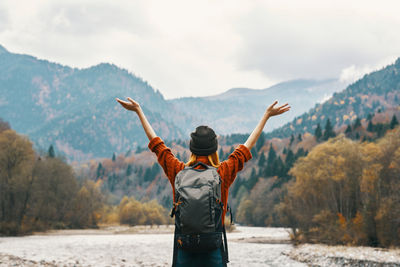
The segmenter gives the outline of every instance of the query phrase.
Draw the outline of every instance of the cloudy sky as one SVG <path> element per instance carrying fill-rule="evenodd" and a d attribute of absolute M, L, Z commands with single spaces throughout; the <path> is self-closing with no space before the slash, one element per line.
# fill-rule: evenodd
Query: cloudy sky
<path fill-rule="evenodd" d="M 66 65 L 83 68 L 103 62 L 113 63 L 132 72 L 146 80 L 167 98 L 212 95 L 234 87 L 265 88 L 281 81 L 299 78 L 339 78 L 349 83 L 363 74 L 394 62 L 400 55 L 400 1 L 335 0 L 295 1 L 280 0 L 276 1 L 235 0 L 223 1 L 191 0 L 95 1 L 72 0 L 66 1 L 44 0 L 27 1 L 0 0 L 0 43 L 11 52 L 29 54 Z"/>

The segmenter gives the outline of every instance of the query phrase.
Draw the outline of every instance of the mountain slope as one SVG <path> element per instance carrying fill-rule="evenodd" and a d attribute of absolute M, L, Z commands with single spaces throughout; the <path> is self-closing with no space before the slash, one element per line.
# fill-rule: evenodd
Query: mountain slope
<path fill-rule="evenodd" d="M 164 98 L 159 92 L 154 90 L 150 85 L 127 71 L 110 64 L 102 64 L 86 69 L 71 68 L 29 56 L 10 53 L 3 49 L 0 55 L 0 116 L 9 122 L 16 131 L 29 135 L 39 146 L 46 148 L 52 143 L 64 144 L 58 149 L 70 156 L 73 150 L 75 155 L 100 156 L 108 156 L 115 152 L 119 152 L 128 150 L 125 146 L 147 143 L 147 139 L 137 120 L 132 118 L 132 114 L 120 108 L 113 98 L 118 97 L 134 96 L 147 111 L 147 116 L 167 139 L 183 137 L 181 131 L 170 119 L 177 111 Z M 123 136 L 121 141 L 115 140 Z M 164 119 L 161 114 L 165 115 Z"/>
<path fill-rule="evenodd" d="M 306 132 L 313 133 L 318 123 L 323 127 L 328 119 L 335 125 L 335 129 L 351 123 L 357 118 L 366 118 L 371 115 L 390 109 L 398 110 L 400 106 L 400 57 L 395 63 L 384 68 L 366 75 L 361 79 L 350 85 L 344 90 L 338 93 L 334 93 L 332 97 L 322 104 L 318 104 L 308 112 L 297 117 L 292 121 L 277 129 L 268 134 L 268 137 L 287 137 L 294 133 L 302 133 Z"/>

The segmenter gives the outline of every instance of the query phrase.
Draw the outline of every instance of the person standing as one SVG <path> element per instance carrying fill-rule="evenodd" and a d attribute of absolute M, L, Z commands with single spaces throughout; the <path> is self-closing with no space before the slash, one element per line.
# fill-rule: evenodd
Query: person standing
<path fill-rule="evenodd" d="M 229 188 L 235 180 L 237 173 L 243 169 L 245 163 L 252 158 L 250 151 L 257 141 L 264 128 L 266 123 L 270 117 L 282 114 L 290 110 L 290 106 L 287 103 L 276 108 L 277 100 L 267 108 L 259 122 L 244 144 L 239 145 L 229 156 L 227 160 L 220 162 L 218 155 L 218 146 L 217 137 L 213 129 L 203 125 L 198 127 L 191 134 L 190 147 L 191 155 L 189 161 L 185 163 L 176 158 L 161 138 L 157 136 L 154 130 L 151 126 L 141 108 L 139 103 L 128 96 L 127 101 L 116 98 L 116 101 L 123 107 L 128 110 L 133 111 L 138 115 L 149 142 L 148 146 L 150 150 L 156 154 L 158 161 L 170 182 L 172 189 L 175 211 L 180 202 L 176 197 L 176 177 L 184 170 L 191 168 L 199 170 L 208 169 L 209 166 L 215 169 L 220 178 L 220 195 L 217 200 L 221 203 L 221 218 L 222 228 L 224 225 L 224 220 L 227 209 L 228 196 Z M 175 232 L 174 245 L 174 249 L 173 266 L 226 266 L 228 261 L 226 240 L 224 245 L 208 251 L 195 252 L 185 249 L 180 239 L 176 240 L 178 235 Z M 223 237 L 219 237 L 216 242 L 217 242 Z"/>

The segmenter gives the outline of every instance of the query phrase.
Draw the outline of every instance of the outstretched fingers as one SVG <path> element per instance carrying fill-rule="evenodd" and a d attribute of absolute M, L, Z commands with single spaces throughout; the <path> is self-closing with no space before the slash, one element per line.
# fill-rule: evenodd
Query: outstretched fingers
<path fill-rule="evenodd" d="M 267 111 L 271 117 L 272 116 L 279 115 L 286 112 L 290 110 L 290 107 L 288 103 L 285 103 L 285 104 L 278 107 L 275 107 L 275 106 L 278 102 L 279 101 L 275 101 L 267 110 Z"/>
<path fill-rule="evenodd" d="M 283 105 L 278 108 L 279 111 L 287 112 L 286 111 L 290 110 L 291 107 L 290 107 L 288 103 L 287 103 Z"/>
<path fill-rule="evenodd" d="M 120 105 L 121 103 L 121 106 L 128 110 L 133 110 L 132 108 L 132 104 L 130 102 L 124 101 L 118 98 L 116 98 L 116 100 Z"/>
<path fill-rule="evenodd" d="M 288 103 L 285 104 L 279 107 L 279 109 L 283 108 L 289 105 Z"/>
<path fill-rule="evenodd" d="M 271 104 L 269 108 L 274 108 L 274 107 L 278 102 L 276 99 L 273 104 Z"/>
<path fill-rule="evenodd" d="M 118 98 L 116 98 L 116 101 L 120 103 L 121 104 L 126 103 L 128 103 Z"/>
<path fill-rule="evenodd" d="M 133 98 L 127 97 L 128 100 L 133 104 L 137 104 L 137 102 L 132 99 Z"/>
<path fill-rule="evenodd" d="M 121 104 L 121 105 L 125 107 L 131 103 L 122 100 L 118 98 L 116 98 L 116 101 Z"/>
<path fill-rule="evenodd" d="M 291 107 L 290 107 L 288 103 L 287 103 L 283 105 L 279 107 L 278 106 L 278 110 L 279 114 L 285 113 L 285 112 L 289 111 Z"/>
<path fill-rule="evenodd" d="M 290 107 L 289 107 L 279 110 L 280 115 L 281 114 L 286 112 L 290 110 Z"/>

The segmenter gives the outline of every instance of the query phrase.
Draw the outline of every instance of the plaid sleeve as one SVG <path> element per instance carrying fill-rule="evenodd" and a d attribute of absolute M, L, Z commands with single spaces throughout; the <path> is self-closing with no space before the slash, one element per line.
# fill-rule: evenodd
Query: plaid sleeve
<path fill-rule="evenodd" d="M 239 145 L 232 153 L 228 158 L 226 161 L 222 162 L 220 167 L 219 170 L 221 177 L 224 181 L 226 187 L 229 188 L 229 187 L 234 181 L 238 172 L 242 170 L 244 166 L 244 163 L 251 159 L 252 157 L 250 150 L 245 146 L 243 145 Z"/>
<path fill-rule="evenodd" d="M 156 137 L 151 140 L 150 141 L 148 147 L 151 151 L 155 153 L 157 157 L 159 163 L 163 169 L 171 184 L 173 186 L 176 174 L 182 170 L 185 166 L 183 162 L 182 162 L 173 155 L 170 148 L 166 146 L 162 139 L 160 137 Z"/>

